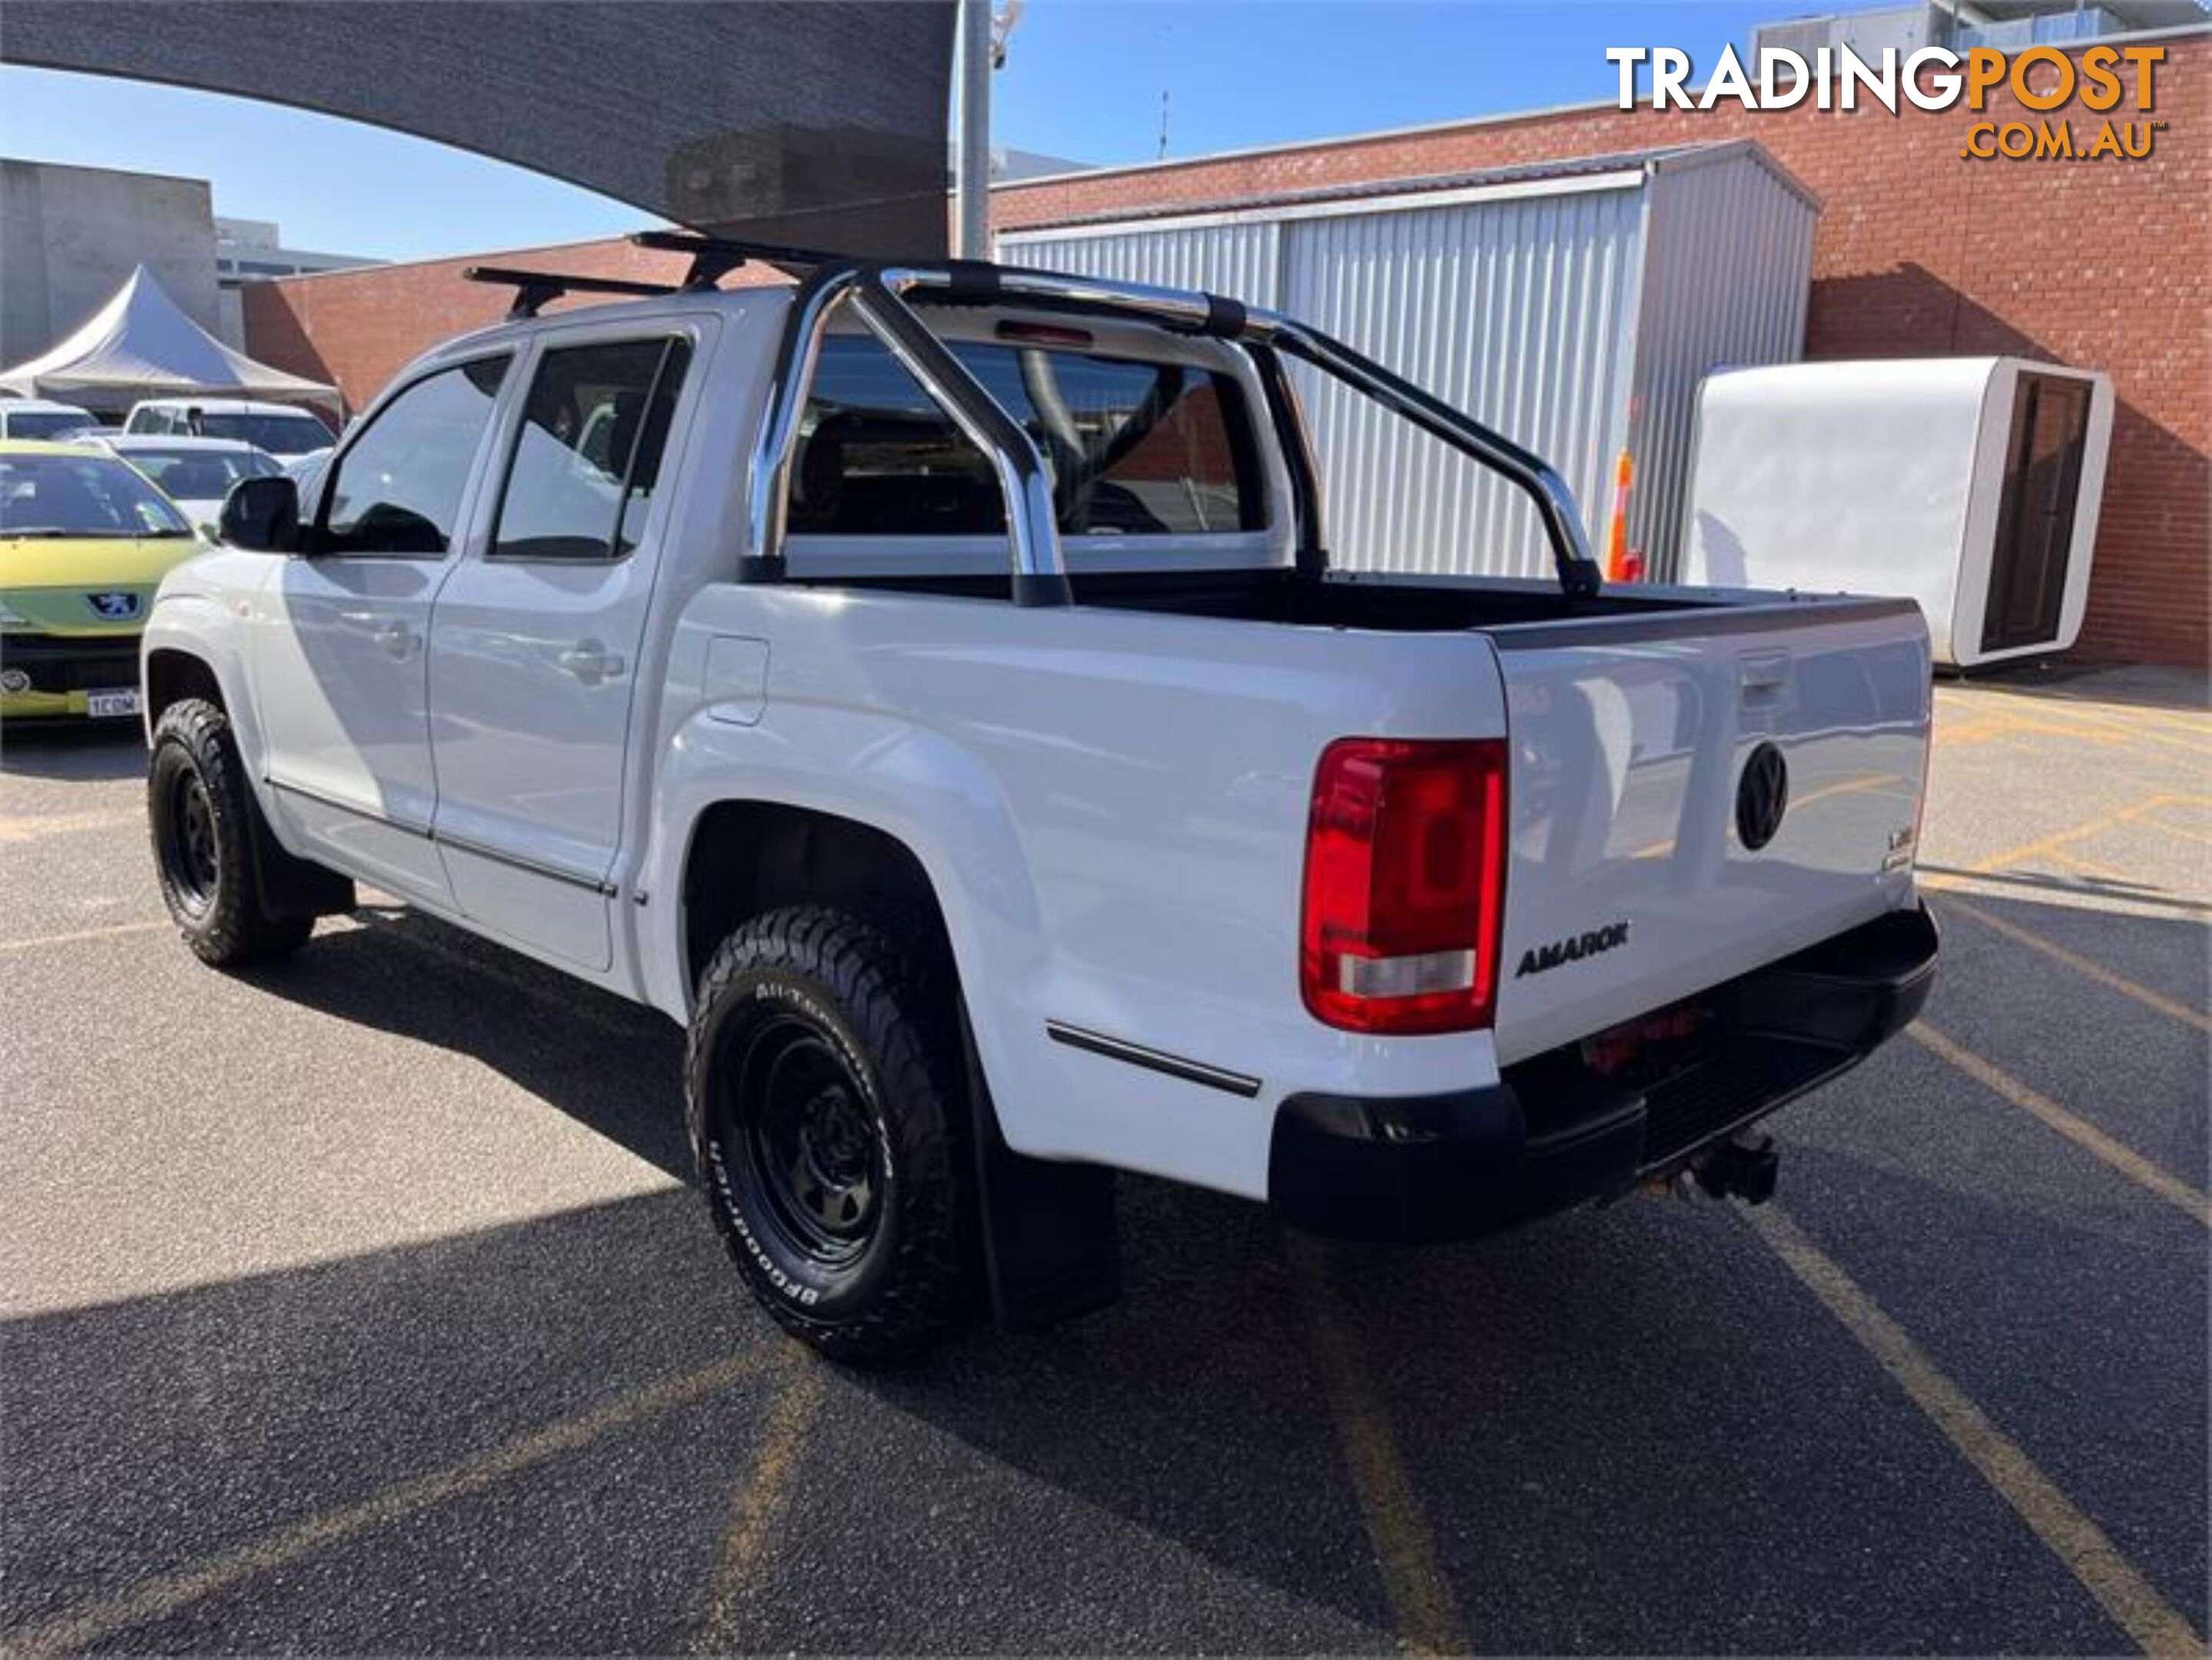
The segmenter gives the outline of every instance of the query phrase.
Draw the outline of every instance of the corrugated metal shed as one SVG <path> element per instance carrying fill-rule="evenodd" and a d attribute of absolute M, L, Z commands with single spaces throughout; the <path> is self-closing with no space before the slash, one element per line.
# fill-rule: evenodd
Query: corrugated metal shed
<path fill-rule="evenodd" d="M 1547 456 L 1577 491 L 1594 547 L 1602 552 L 1609 530 L 1614 458 L 1626 447 L 1637 460 L 1629 541 L 1647 551 L 1655 577 L 1674 575 L 1698 384 L 1712 368 L 1794 361 L 1801 355 L 1817 200 L 1753 141 L 1732 141 L 1224 204 L 1211 210 L 1002 234 L 998 257 L 1012 264 L 1220 292 L 1309 320 Z M 1322 460 L 1332 557 L 1344 568 L 1538 575 L 1551 567 L 1534 514 L 1513 488 L 1335 384 L 1304 374 L 1301 382 Z"/>

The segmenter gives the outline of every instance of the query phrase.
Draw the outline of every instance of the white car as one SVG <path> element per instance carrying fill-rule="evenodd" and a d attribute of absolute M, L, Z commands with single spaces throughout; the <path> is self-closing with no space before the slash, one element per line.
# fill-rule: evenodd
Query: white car
<path fill-rule="evenodd" d="M 688 1025 L 687 1117 L 704 1195 L 739 1272 L 788 1330 L 848 1361 L 910 1353 L 985 1305 L 1016 1324 L 1093 1307 L 1115 1292 L 1113 1171 L 1144 1171 L 1267 1202 L 1295 1225 L 1395 1237 L 1459 1237 L 1680 1178 L 1756 1201 L 1772 1185 L 1776 1153 L 1747 1127 L 1869 1054 L 1921 1006 L 1937 949 L 1912 868 L 1930 732 L 1929 640 L 1909 600 L 1601 585 L 1567 487 L 1538 458 L 1303 324 L 1214 296 L 957 263 L 890 270 L 776 251 L 800 285 L 681 291 L 539 319 L 526 314 L 418 359 L 346 435 L 304 515 L 289 478 L 247 482 L 225 511 L 225 541 L 165 580 L 143 638 L 154 848 L 166 902 L 190 947 L 218 966 L 288 954 L 362 882 Z M 1553 547 L 1557 581 L 1334 575 L 1289 362 L 1340 380 L 1525 490 Z M 724 259 L 741 245 L 654 236 Z"/>
<path fill-rule="evenodd" d="M 140 401 L 132 407 L 124 429 L 130 435 L 204 436 L 242 441 L 277 457 L 288 458 L 331 445 L 331 429 L 313 414 L 292 405 L 269 402 L 217 398 L 173 398 Z"/>
<path fill-rule="evenodd" d="M 81 406 L 39 398 L 11 398 L 0 400 L 0 441 L 15 440 L 62 441 L 78 430 L 99 427 L 100 418 Z"/>
<path fill-rule="evenodd" d="M 231 489 L 243 478 L 274 476 L 283 470 L 273 457 L 252 445 L 237 440 L 124 434 L 88 441 L 125 460 L 161 489 L 196 527 L 213 531 Z"/>

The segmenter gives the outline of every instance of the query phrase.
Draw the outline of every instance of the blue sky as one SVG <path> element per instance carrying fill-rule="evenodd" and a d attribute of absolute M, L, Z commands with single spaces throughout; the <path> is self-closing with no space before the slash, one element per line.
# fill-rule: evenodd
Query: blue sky
<path fill-rule="evenodd" d="M 1759 22 L 1808 11 L 1852 9 L 1864 0 L 1030 0 L 994 88 L 996 143 L 1100 163 L 1151 160 L 1158 151 L 1162 90 L 1169 94 L 1169 154 L 1173 156 L 1611 97 L 1615 83 L 1606 46 L 1664 44 L 1686 48 L 1700 68 Z M 280 222 L 291 245 L 401 259 L 614 234 L 644 222 L 636 210 L 501 164 L 330 118 L 186 90 L 15 69 L 0 69 L 0 154 L 210 179 L 218 213 Z"/>

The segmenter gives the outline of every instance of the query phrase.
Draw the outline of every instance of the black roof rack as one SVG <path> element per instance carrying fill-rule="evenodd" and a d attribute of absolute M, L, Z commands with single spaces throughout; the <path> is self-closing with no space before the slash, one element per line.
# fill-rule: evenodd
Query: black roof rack
<path fill-rule="evenodd" d="M 467 281 L 514 287 L 516 292 L 507 314 L 510 319 L 536 317 L 545 302 L 570 293 L 652 296 L 678 292 L 672 285 L 623 279 L 591 277 L 493 266 L 469 266 L 461 274 Z"/>
<path fill-rule="evenodd" d="M 694 263 L 683 284 L 685 289 L 711 288 L 720 277 L 751 260 L 771 265 L 791 276 L 830 264 L 849 263 L 852 257 L 774 244 L 724 238 L 684 231 L 645 231 L 632 234 L 629 240 L 634 246 L 652 250 L 692 254 Z"/>

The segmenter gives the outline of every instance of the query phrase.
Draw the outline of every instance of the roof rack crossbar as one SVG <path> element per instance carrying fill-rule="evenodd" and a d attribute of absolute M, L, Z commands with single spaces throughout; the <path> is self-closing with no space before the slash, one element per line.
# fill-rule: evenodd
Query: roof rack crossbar
<path fill-rule="evenodd" d="M 650 296 L 664 295 L 678 291 L 671 285 L 630 280 L 481 265 L 466 267 L 462 273 L 464 280 L 516 289 L 507 315 L 510 319 L 535 318 L 548 301 L 570 293 Z"/>
<path fill-rule="evenodd" d="M 834 264 L 859 263 L 849 256 L 747 240 L 721 238 L 692 231 L 647 231 L 633 233 L 629 240 L 637 247 L 693 255 L 694 264 L 684 287 L 708 287 L 723 274 L 750 260 L 769 265 L 792 276 Z"/>

